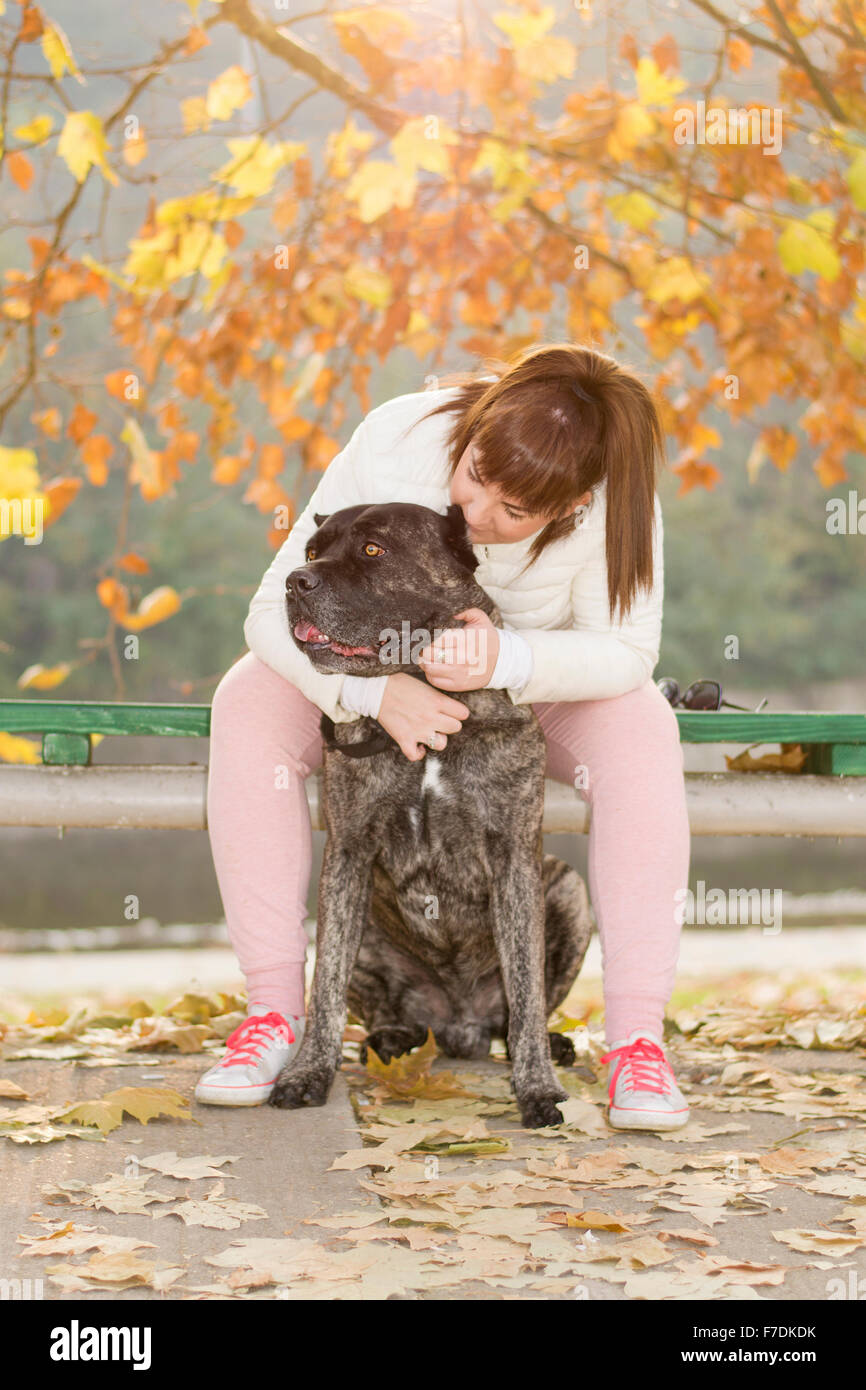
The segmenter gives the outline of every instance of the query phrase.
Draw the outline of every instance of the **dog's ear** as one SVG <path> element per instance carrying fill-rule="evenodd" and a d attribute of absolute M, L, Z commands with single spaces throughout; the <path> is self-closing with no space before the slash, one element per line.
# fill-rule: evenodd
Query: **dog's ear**
<path fill-rule="evenodd" d="M 451 504 L 444 516 L 440 518 L 443 537 L 449 550 L 469 572 L 474 572 L 479 562 L 475 555 L 469 538 L 467 525 L 460 505 Z"/>
<path fill-rule="evenodd" d="M 321 527 L 329 518 L 329 514 L 325 515 L 314 513 L 314 519 L 317 527 Z"/>

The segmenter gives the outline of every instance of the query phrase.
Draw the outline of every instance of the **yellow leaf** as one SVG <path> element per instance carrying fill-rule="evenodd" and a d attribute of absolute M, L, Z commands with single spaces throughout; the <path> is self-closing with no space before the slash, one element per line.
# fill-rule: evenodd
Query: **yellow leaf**
<path fill-rule="evenodd" d="M 271 191 L 277 171 L 304 153 L 306 147 L 303 143 L 297 142 L 270 143 L 260 136 L 254 136 L 249 138 L 229 139 L 226 144 L 234 157 L 214 173 L 214 177 L 221 182 L 227 183 L 243 196 L 258 197 Z"/>
<path fill-rule="evenodd" d="M 188 1099 L 173 1089 L 146 1087 L 122 1087 L 98 1099 L 80 1102 L 64 1110 L 60 1110 L 51 1118 L 65 1120 L 70 1123 L 97 1126 L 102 1133 L 108 1133 L 121 1124 L 124 1112 L 146 1125 L 150 1119 L 163 1115 L 181 1119 L 190 1119 Z"/>
<path fill-rule="evenodd" d="M 837 278 L 841 270 L 841 262 L 835 247 L 819 225 L 811 225 L 807 222 L 799 222 L 792 219 L 778 239 L 777 249 L 782 266 L 789 274 L 797 275 L 810 270 L 831 283 Z"/>
<path fill-rule="evenodd" d="M 83 81 L 68 40 L 63 30 L 56 24 L 50 21 L 44 28 L 41 42 L 43 53 L 55 78 L 60 80 L 66 71 L 77 78 L 79 82 Z"/>
<path fill-rule="evenodd" d="M 426 116 L 408 120 L 390 143 L 396 162 L 405 175 L 413 176 L 419 167 L 434 173 L 447 174 L 451 170 L 445 146 L 458 144 L 456 134 L 437 119 L 431 122 Z"/>
<path fill-rule="evenodd" d="M 638 191 L 612 196 L 605 200 L 615 219 L 644 232 L 660 214 L 651 200 L 644 194 Z"/>
<path fill-rule="evenodd" d="M 53 121 L 50 115 L 39 115 L 28 123 L 15 128 L 13 133 L 19 140 L 40 144 L 48 138 L 53 128 Z"/>
<path fill-rule="evenodd" d="M 686 87 L 686 82 L 681 77 L 669 77 L 662 73 L 653 58 L 645 56 L 639 60 L 636 72 L 639 102 L 644 106 L 665 105 L 676 95 Z"/>
<path fill-rule="evenodd" d="M 402 1097 L 424 1098 L 428 1099 L 470 1095 L 461 1085 L 455 1074 L 449 1072 L 431 1073 L 432 1064 L 438 1052 L 433 1032 L 428 1028 L 427 1038 L 422 1046 L 407 1054 L 392 1058 L 386 1065 L 371 1047 L 367 1052 L 367 1071 L 390 1091 Z"/>
<path fill-rule="evenodd" d="M 47 668 L 40 664 L 33 665 L 27 668 L 17 680 L 17 688 L 22 689 L 35 689 L 44 690 L 54 688 L 66 680 L 73 668 L 66 662 L 52 668 Z"/>
<path fill-rule="evenodd" d="M 356 264 L 349 267 L 344 276 L 343 284 L 348 293 L 378 309 L 385 309 L 393 300 L 393 287 L 390 278 L 385 274 L 372 268 Z"/>
<path fill-rule="evenodd" d="M 370 160 L 364 162 L 349 182 L 345 189 L 347 200 L 358 202 L 358 214 L 361 220 L 367 223 L 372 222 L 394 207 L 409 208 L 413 201 L 417 185 L 415 178 L 407 174 L 396 165 L 381 160 Z"/>
<path fill-rule="evenodd" d="M 372 132 L 360 130 L 355 124 L 350 114 L 341 132 L 330 132 L 326 145 L 326 154 L 329 164 L 329 171 L 332 177 L 340 179 L 346 178 L 350 172 L 349 155 L 356 150 L 367 151 L 376 140 Z"/>
<path fill-rule="evenodd" d="M 501 11 L 493 16 L 494 22 L 511 38 L 515 67 L 528 79 L 551 83 L 562 77 L 572 77 L 577 59 L 577 50 L 569 40 L 559 37 L 548 37 L 547 32 L 556 20 L 556 12 L 552 6 L 548 6 L 534 14 L 524 10 L 519 15 Z"/>
<path fill-rule="evenodd" d="M 30 496 L 39 488 L 39 479 L 36 454 L 33 450 L 0 447 L 0 497 L 11 498 Z"/>
<path fill-rule="evenodd" d="M 673 257 L 660 265 L 654 275 L 646 292 L 649 299 L 663 305 L 674 298 L 686 303 L 702 296 L 707 285 L 707 279 L 696 271 L 689 261 L 682 257 Z"/>
<path fill-rule="evenodd" d="M 206 100 L 206 113 L 213 120 L 228 120 L 235 110 L 240 109 L 253 96 L 249 75 L 237 64 L 226 70 L 209 85 Z"/>
<path fill-rule="evenodd" d="M 86 178 L 91 167 L 97 164 L 107 181 L 117 185 L 117 177 L 107 164 L 105 157 L 107 142 L 103 126 L 99 117 L 91 111 L 69 112 L 58 143 L 58 155 L 64 159 L 76 180 L 80 183 Z"/>
<path fill-rule="evenodd" d="M 157 489 L 160 481 L 156 453 L 150 449 L 141 428 L 136 420 L 128 417 L 120 436 L 121 440 L 127 444 L 133 459 L 133 467 L 130 473 L 131 481 Z"/>
<path fill-rule="evenodd" d="M 126 628 L 137 631 L 150 627 L 173 616 L 181 608 L 181 600 L 176 591 L 170 586 L 163 586 L 154 590 L 141 601 L 137 613 L 124 615 L 122 622 Z"/>
<path fill-rule="evenodd" d="M 41 750 L 39 745 L 29 740 L 0 731 L 0 758 L 7 763 L 37 765 L 42 763 Z"/>
<path fill-rule="evenodd" d="M 613 131 L 608 135 L 606 143 L 609 154 L 618 161 L 623 161 L 629 158 L 630 154 L 646 137 L 654 132 L 656 127 L 654 118 L 638 102 L 628 102 L 618 111 Z"/>

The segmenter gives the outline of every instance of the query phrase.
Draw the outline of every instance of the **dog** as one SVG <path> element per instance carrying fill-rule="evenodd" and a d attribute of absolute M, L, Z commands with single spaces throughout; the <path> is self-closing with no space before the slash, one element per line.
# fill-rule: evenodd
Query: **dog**
<path fill-rule="evenodd" d="M 382 727 L 370 717 L 336 725 L 324 714 L 323 814 L 327 835 L 319 893 L 317 956 L 305 1036 L 298 1052 L 277 1079 L 268 1103 L 284 1109 L 325 1103 L 341 1059 L 347 1005 L 368 1031 L 366 1043 L 385 1062 L 424 1043 L 430 1028 L 442 1053 L 453 1058 L 484 1059 L 493 1037 L 505 1039 L 521 1121 L 526 1129 L 562 1124 L 557 1102 L 568 1099 L 551 1065 L 574 1062 L 571 1040 L 546 1030 L 548 1014 L 566 997 L 581 967 L 592 929 L 587 891 L 581 875 L 541 849 L 546 746 L 540 724 L 529 705 L 514 705 L 504 690 L 477 689 L 457 695 L 471 712 L 443 750 L 411 762 Z M 319 671 L 372 676 L 402 670 L 424 680 L 416 655 L 441 630 L 462 625 L 453 615 L 474 606 L 501 624 L 496 604 L 472 577 L 477 564 L 460 507 L 452 504 L 444 515 L 420 505 L 397 503 L 354 506 L 315 519 L 318 528 L 307 544 L 306 563 L 286 578 L 286 606 L 293 639 Z"/>

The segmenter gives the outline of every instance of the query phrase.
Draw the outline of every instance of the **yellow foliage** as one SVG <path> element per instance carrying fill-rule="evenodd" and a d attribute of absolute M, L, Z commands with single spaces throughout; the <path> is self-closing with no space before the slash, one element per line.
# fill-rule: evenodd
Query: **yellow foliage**
<path fill-rule="evenodd" d="M 209 85 L 206 100 L 206 113 L 213 120 L 228 120 L 234 112 L 242 107 L 253 96 L 249 75 L 237 64 L 226 70 Z"/>
<path fill-rule="evenodd" d="M 371 223 L 394 207 L 407 208 L 412 205 L 417 187 L 417 180 L 394 164 L 379 160 L 367 160 L 356 172 L 346 187 L 346 199 L 358 203 L 358 215 L 363 222 Z"/>
<path fill-rule="evenodd" d="M 226 142 L 233 157 L 213 175 L 218 181 L 227 183 L 241 194 L 250 197 L 259 197 L 271 191 L 277 172 L 287 164 L 292 162 L 306 151 L 306 145 L 300 142 L 286 142 L 271 144 L 259 135 L 248 138 L 231 139 Z"/>
<path fill-rule="evenodd" d="M 127 629 L 138 631 L 155 625 L 173 616 L 181 607 L 180 597 L 171 586 L 160 586 L 142 599 L 137 612 L 125 614 L 122 619 L 123 624 Z"/>
<path fill-rule="evenodd" d="M 370 304 L 377 309 L 385 309 L 393 300 L 393 287 L 390 278 L 383 272 L 358 264 L 349 267 L 345 274 L 343 283 L 347 292 L 356 298 Z"/>
<path fill-rule="evenodd" d="M 22 448 L 16 449 L 0 446 L 0 497 L 10 499 L 33 495 L 39 489 L 39 479 L 36 454 L 33 450 Z"/>
<path fill-rule="evenodd" d="M 645 231 L 660 214 L 650 198 L 638 190 L 629 193 L 612 196 L 606 199 L 606 203 L 614 217 L 639 231 Z"/>
<path fill-rule="evenodd" d="M 63 30 L 55 23 L 46 23 L 42 36 L 41 46 L 53 76 L 57 79 L 62 78 L 67 71 L 81 82 L 83 81 L 75 60 L 68 40 Z"/>
<path fill-rule="evenodd" d="M 53 128 L 53 121 L 50 115 L 39 115 L 26 124 L 16 127 L 13 133 L 19 140 L 40 144 L 48 138 Z"/>
<path fill-rule="evenodd" d="M 659 265 L 654 272 L 646 291 L 647 298 L 662 305 L 673 299 L 687 303 L 702 296 L 709 284 L 708 277 L 697 272 L 688 260 L 683 257 L 675 256 Z"/>
<path fill-rule="evenodd" d="M 644 106 L 659 105 L 666 105 L 681 91 L 687 86 L 686 82 L 681 77 L 669 77 L 662 73 L 653 58 L 645 56 L 639 60 L 636 72 L 639 102 Z"/>
<path fill-rule="evenodd" d="M 59 139 L 57 154 L 64 159 L 73 175 L 79 183 L 85 179 L 91 167 L 98 166 L 106 179 L 113 184 L 117 184 L 117 177 L 107 164 L 105 157 L 107 142 L 103 126 L 99 117 L 93 111 L 69 112 Z"/>
<path fill-rule="evenodd" d="M 0 760 L 9 763 L 35 765 L 41 764 L 41 747 L 30 740 L 0 731 Z"/>
<path fill-rule="evenodd" d="M 654 132 L 656 127 L 655 119 L 637 102 L 629 102 L 621 107 L 617 115 L 613 131 L 609 134 L 606 142 L 608 152 L 616 161 L 623 161 L 629 158 L 634 149 L 648 136 Z"/>
<path fill-rule="evenodd" d="M 51 668 L 47 668 L 40 664 L 34 664 L 27 668 L 17 680 L 17 688 L 22 689 L 32 689 L 45 690 L 54 688 L 66 680 L 73 668 L 69 663 L 63 663 Z"/>
<path fill-rule="evenodd" d="M 142 491 L 149 490 L 152 495 L 158 495 L 161 490 L 161 483 L 156 453 L 150 449 L 141 428 L 136 420 L 130 416 L 120 434 L 120 439 L 128 445 L 133 459 L 133 465 L 130 475 L 131 481 L 141 484 Z"/>
<path fill-rule="evenodd" d="M 408 120 L 390 143 L 397 164 L 405 175 L 413 176 L 419 167 L 434 173 L 446 174 L 450 173 L 450 165 L 445 146 L 458 144 L 458 139 L 452 129 L 436 118 L 419 117 Z"/>
<path fill-rule="evenodd" d="M 328 171 L 331 177 L 341 179 L 348 176 L 350 168 L 348 157 L 353 150 L 367 151 L 376 140 L 372 132 L 359 130 L 350 114 L 341 131 L 330 133 L 326 144 L 326 158 L 328 162 Z"/>
<path fill-rule="evenodd" d="M 517 14 L 503 10 L 493 15 L 494 23 L 511 39 L 515 66 L 527 79 L 553 83 L 561 77 L 572 77 L 577 59 L 577 49 L 569 40 L 559 37 L 548 37 L 547 32 L 556 20 L 556 12 L 553 7 L 547 6 L 535 14 L 525 10 Z"/>

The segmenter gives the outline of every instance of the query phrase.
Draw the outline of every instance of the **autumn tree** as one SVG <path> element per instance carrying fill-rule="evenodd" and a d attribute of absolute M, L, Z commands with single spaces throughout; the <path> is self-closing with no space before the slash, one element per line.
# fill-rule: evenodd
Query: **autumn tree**
<path fill-rule="evenodd" d="M 371 370 L 401 348 L 418 358 L 417 389 L 463 358 L 505 357 L 527 342 L 567 336 L 649 364 L 683 490 L 714 487 L 722 474 L 718 413 L 749 423 L 753 444 L 727 467 L 784 469 L 804 460 L 827 488 L 839 483 L 866 444 L 862 369 L 866 345 L 863 224 L 866 211 L 866 13 L 860 0 L 828 0 L 818 11 L 796 0 L 687 0 L 681 6 L 577 3 L 561 11 L 535 0 L 441 7 L 373 5 L 300 11 L 287 0 L 178 0 L 160 43 L 133 61 L 84 55 L 98 39 L 66 34 L 45 5 L 0 0 L 2 177 L 6 256 L 0 303 L 0 541 L 17 546 L 29 502 L 48 529 L 106 485 L 117 485 L 116 525 L 93 596 L 106 621 L 87 654 L 21 672 L 21 688 L 53 689 L 96 651 L 107 652 L 122 696 L 119 639 L 177 614 L 184 597 L 171 585 L 152 586 L 129 525 L 129 497 L 164 498 L 195 465 L 260 513 L 274 549 L 292 524 L 305 470 L 322 470 L 338 449 L 351 400 L 369 410 Z M 84 332 L 110 359 L 97 374 L 78 367 Z"/>

